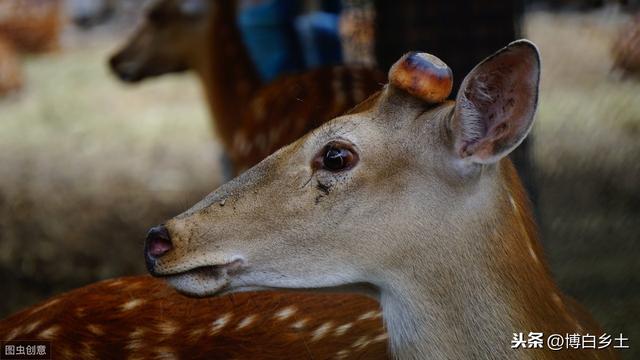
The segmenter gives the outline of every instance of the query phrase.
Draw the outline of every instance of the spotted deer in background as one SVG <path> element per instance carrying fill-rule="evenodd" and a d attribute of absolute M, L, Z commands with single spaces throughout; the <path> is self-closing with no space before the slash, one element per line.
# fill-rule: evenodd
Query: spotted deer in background
<path fill-rule="evenodd" d="M 390 69 L 390 84 L 346 116 L 338 117 L 276 153 L 204 198 L 190 209 L 149 232 L 145 247 L 147 266 L 151 274 L 165 279 L 179 291 L 195 296 L 217 296 L 251 290 L 332 290 L 361 292 L 379 300 L 388 334 L 391 354 L 398 359 L 608 359 L 617 357 L 610 349 L 595 350 L 510 349 L 512 334 L 535 332 L 547 334 L 603 334 L 593 318 L 556 286 L 545 262 L 526 195 L 507 155 L 522 142 L 531 129 L 537 104 L 540 67 L 538 50 L 531 42 L 518 40 L 483 61 L 466 76 L 455 101 L 446 101 L 452 87 L 452 71 L 436 57 L 422 53 L 408 53 Z M 355 357 L 351 347 L 329 351 Z"/>
<path fill-rule="evenodd" d="M 232 162 L 236 174 L 252 166 L 279 148 L 290 143 L 326 121 L 345 112 L 381 87 L 385 77 L 379 71 L 368 68 L 355 66 L 338 66 L 317 69 L 298 74 L 285 75 L 268 84 L 262 83 L 243 43 L 236 22 L 236 0 L 158 0 L 149 7 L 144 22 L 121 49 L 111 58 L 110 63 L 116 74 L 124 81 L 135 82 L 154 76 L 186 70 L 194 70 L 202 81 L 217 133 Z"/>

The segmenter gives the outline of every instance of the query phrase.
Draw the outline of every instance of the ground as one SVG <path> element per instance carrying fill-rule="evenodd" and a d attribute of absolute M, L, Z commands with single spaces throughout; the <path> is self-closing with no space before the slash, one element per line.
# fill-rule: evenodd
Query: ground
<path fill-rule="evenodd" d="M 146 228 L 180 212 L 220 184 L 219 151 L 196 80 L 189 75 L 170 76 L 133 87 L 120 85 L 105 67 L 105 59 L 118 41 L 112 37 L 98 36 L 88 41 L 73 41 L 57 54 L 26 59 L 27 88 L 20 95 L 0 101 L 0 294 L 0 317 L 51 295 L 101 279 L 144 271 L 141 247 Z M 611 69 L 610 44 L 622 17 L 610 11 L 584 15 L 535 12 L 525 18 L 526 36 L 538 44 L 543 55 L 543 74 L 539 113 L 533 134 L 535 167 L 540 194 L 540 217 L 547 256 L 562 288 L 586 305 L 610 333 L 621 333 L 632 339 L 628 359 L 640 356 L 640 220 L 640 80 L 621 80 Z"/>

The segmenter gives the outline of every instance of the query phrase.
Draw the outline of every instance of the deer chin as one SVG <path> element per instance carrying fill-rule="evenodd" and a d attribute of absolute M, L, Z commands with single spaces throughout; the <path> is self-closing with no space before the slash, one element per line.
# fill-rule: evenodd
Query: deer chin
<path fill-rule="evenodd" d="M 195 297 L 207 297 L 222 294 L 229 284 L 232 276 L 243 269 L 244 261 L 239 259 L 233 261 L 225 264 L 197 267 L 181 273 L 163 275 L 169 284 L 179 292 L 185 295 Z"/>

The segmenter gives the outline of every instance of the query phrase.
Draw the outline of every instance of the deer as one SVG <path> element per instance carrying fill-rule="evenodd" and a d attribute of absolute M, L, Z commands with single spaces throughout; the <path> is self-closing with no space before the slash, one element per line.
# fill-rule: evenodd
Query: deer
<path fill-rule="evenodd" d="M 443 61 L 426 53 L 411 52 L 397 61 L 389 71 L 389 83 L 351 111 L 326 123 L 223 185 L 182 214 L 150 229 L 144 244 L 145 262 L 151 275 L 108 280 L 54 298 L 0 321 L 0 337 L 4 340 L 38 339 L 50 341 L 56 358 L 74 358 L 70 345 L 75 344 L 84 358 L 160 357 L 213 358 L 413 359 L 520 358 L 551 359 L 615 359 L 618 355 L 609 349 L 589 350 L 510 349 L 511 334 L 521 332 L 600 334 L 602 330 L 589 313 L 557 287 L 546 264 L 524 188 L 507 156 L 531 131 L 538 100 L 540 60 L 536 46 L 527 40 L 518 40 L 478 64 L 464 79 L 456 100 L 446 100 L 452 87 L 452 73 Z"/>
<path fill-rule="evenodd" d="M 150 274 L 165 280 L 179 292 L 196 297 L 222 296 L 250 291 L 285 291 L 350 292 L 368 295 L 380 302 L 391 357 L 398 359 L 568 359 L 617 358 L 612 349 L 592 350 L 511 349 L 510 338 L 518 332 L 601 334 L 601 328 L 588 312 L 558 288 L 545 261 L 525 191 L 507 155 L 519 145 L 531 130 L 538 101 L 541 57 L 535 45 L 525 39 L 511 43 L 477 65 L 464 79 L 455 100 L 447 100 L 452 87 L 452 72 L 443 61 L 428 53 L 407 53 L 390 68 L 388 85 L 345 115 L 329 121 L 218 188 L 185 212 L 150 230 L 145 242 L 145 261 Z"/>
<path fill-rule="evenodd" d="M 235 0 L 157 0 L 148 7 L 144 21 L 123 46 L 108 60 L 117 77 L 126 82 L 133 83 L 164 74 L 193 70 L 202 83 L 216 132 L 232 164 L 232 174 L 236 175 L 255 164 L 277 149 L 292 142 L 317 126 L 345 112 L 379 89 L 385 81 L 384 73 L 364 66 L 341 66 L 325 67 L 295 74 L 286 74 L 267 84 L 262 82 L 243 42 L 235 20 L 237 4 Z"/>
<path fill-rule="evenodd" d="M 59 40 L 63 25 L 61 13 L 62 11 L 62 5 L 61 0 L 16 0 L 12 1 L 4 1 L 0 2 L 0 35 L 11 42 L 15 49 L 21 53 L 41 53 L 54 51 L 59 49 Z"/>
<path fill-rule="evenodd" d="M 612 70 L 618 71 L 623 79 L 640 74 L 640 13 L 638 13 L 621 28 L 613 42 L 611 51 L 613 59 L 613 63 Z"/>
<path fill-rule="evenodd" d="M 164 280 L 147 276 L 123 277 L 101 281 L 46 300 L 12 315 L 0 321 L 0 342 L 26 345 L 31 341 L 45 341 L 50 343 L 50 358 L 55 359 L 265 359 L 331 359 L 358 356 L 369 359 L 387 359 L 386 335 L 377 301 L 366 297 L 349 294 L 335 294 L 246 292 L 225 297 L 198 299 L 185 297 L 174 290 Z"/>
<path fill-rule="evenodd" d="M 22 67 L 15 48 L 11 42 L 0 34 L 0 98 L 4 97 L 17 92 L 23 87 L 23 76 Z"/>

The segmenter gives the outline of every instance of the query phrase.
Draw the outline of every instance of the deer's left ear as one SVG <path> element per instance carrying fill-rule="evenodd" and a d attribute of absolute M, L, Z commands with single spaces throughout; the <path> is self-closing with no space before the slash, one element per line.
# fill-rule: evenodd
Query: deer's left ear
<path fill-rule="evenodd" d="M 539 53 L 535 45 L 527 40 L 519 40 L 498 51 L 475 67 L 465 78 L 457 95 L 455 109 L 451 125 L 456 153 L 462 158 L 475 163 L 493 163 L 505 156 L 520 144 L 530 131 L 537 104 L 540 69 Z"/>

